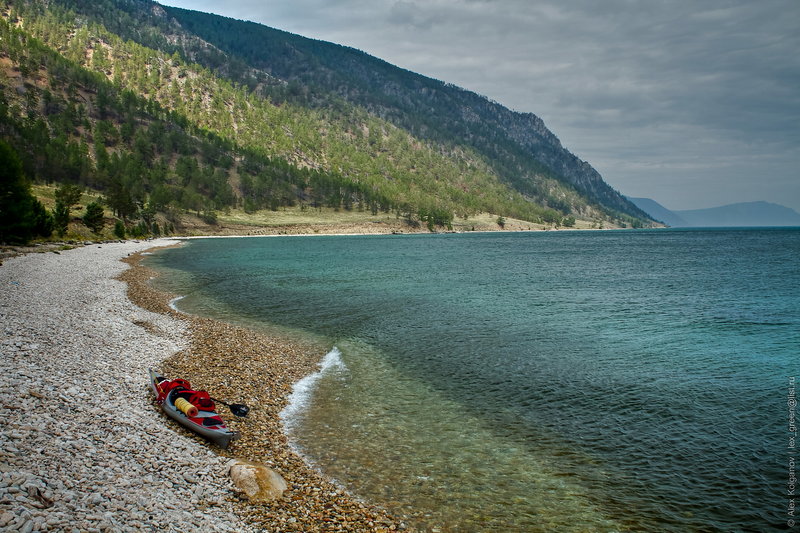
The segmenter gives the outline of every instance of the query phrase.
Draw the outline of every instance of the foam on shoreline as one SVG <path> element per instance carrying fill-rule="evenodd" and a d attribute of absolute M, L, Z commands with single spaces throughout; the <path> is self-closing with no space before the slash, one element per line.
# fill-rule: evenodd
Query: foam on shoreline
<path fill-rule="evenodd" d="M 331 371 L 346 371 L 347 367 L 342 359 L 340 350 L 334 346 L 325 356 L 319 364 L 319 370 L 306 376 L 296 383 L 294 385 L 288 399 L 288 404 L 279 414 L 286 431 L 291 432 L 296 426 L 303 413 L 307 410 L 312 398 L 317 383 L 325 374 Z"/>
<path fill-rule="evenodd" d="M 177 302 L 185 298 L 185 295 L 181 295 L 173 298 L 169 300 L 168 305 L 170 309 L 177 312 L 181 312 L 177 307 Z"/>
<path fill-rule="evenodd" d="M 150 282 L 157 273 L 139 264 L 139 254 L 125 261 L 134 266 L 123 278 L 129 285 L 129 297 L 136 305 L 161 313 L 179 317 L 188 324 L 190 347 L 173 355 L 162 366 L 165 375 L 186 377 L 198 388 L 208 390 L 218 397 L 248 404 L 252 409 L 246 418 L 224 417 L 227 424 L 242 435 L 225 450 L 213 449 L 219 454 L 265 463 L 284 477 L 290 487 L 279 501 L 262 505 L 240 502 L 237 507 L 241 516 L 260 530 L 277 531 L 387 531 L 403 529 L 412 533 L 415 529 L 391 516 L 383 510 L 354 498 L 306 462 L 290 445 L 280 413 L 292 404 L 301 410 L 302 401 L 292 402 L 291 397 L 298 382 L 306 381 L 299 386 L 298 399 L 310 393 L 319 374 L 343 366 L 337 350 L 332 350 L 320 361 L 320 345 L 256 331 L 216 320 L 181 313 L 169 304 L 176 296 L 155 291 Z"/>

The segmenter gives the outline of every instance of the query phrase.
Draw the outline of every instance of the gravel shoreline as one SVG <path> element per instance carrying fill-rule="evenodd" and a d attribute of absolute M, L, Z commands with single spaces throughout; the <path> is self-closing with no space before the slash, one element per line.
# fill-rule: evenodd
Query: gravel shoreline
<path fill-rule="evenodd" d="M 126 267 L 119 259 L 159 243 L 149 242 L 128 242 L 87 246 L 57 253 L 37 253 L 6 259 L 0 269 L 0 419 L 4 421 L 0 435 L 0 527 L 10 531 L 253 531 L 236 513 L 233 488 L 226 474 L 226 460 L 206 447 L 168 429 L 158 417 L 146 388 L 146 369 L 188 345 L 188 326 L 181 320 L 141 309 L 125 298 L 126 284 L 116 279 Z"/>
<path fill-rule="evenodd" d="M 129 284 L 128 296 L 135 304 L 152 311 L 182 318 L 189 324 L 189 347 L 174 355 L 161 365 L 166 376 L 187 376 L 195 387 L 212 391 L 213 396 L 251 406 L 250 414 L 245 418 L 234 418 L 223 406 L 220 410 L 227 424 L 242 435 L 225 450 L 216 449 L 220 454 L 262 463 L 277 471 L 286 481 L 289 487 L 282 497 L 274 502 L 253 504 L 241 500 L 236 509 L 251 524 L 266 531 L 339 532 L 381 532 L 414 529 L 391 517 L 382 510 L 353 498 L 345 491 L 306 464 L 291 448 L 278 415 L 286 405 L 294 383 L 317 370 L 325 350 L 320 346 L 302 343 L 294 339 L 276 337 L 222 322 L 179 313 L 169 306 L 169 301 L 175 296 L 157 291 L 148 283 L 157 273 L 139 264 L 142 255 L 134 255 L 124 261 L 134 266 L 120 277 Z M 201 439 L 180 428 L 176 428 L 193 438 Z"/>
<path fill-rule="evenodd" d="M 154 273 L 138 265 L 138 251 L 175 244 L 171 239 L 118 243 L 87 246 L 57 253 L 38 253 L 5 259 L 0 269 L 0 416 L 4 423 L 0 432 L 0 529 L 19 531 L 389 531 L 408 528 L 385 513 L 354 498 L 309 467 L 290 449 L 277 415 L 286 404 L 292 384 L 315 369 L 322 354 L 314 347 L 278 339 L 220 322 L 184 315 L 168 308 L 169 295 L 156 292 L 147 283 Z M 174 424 L 154 406 L 147 385 L 147 367 L 156 367 L 168 376 L 182 376 L 216 396 L 251 405 L 250 416 L 238 420 L 220 406 L 225 421 L 243 435 L 224 452 Z M 227 463 L 232 456 L 265 463 L 285 477 L 289 487 L 283 497 L 271 503 L 251 504 L 239 499 L 227 474 Z"/>

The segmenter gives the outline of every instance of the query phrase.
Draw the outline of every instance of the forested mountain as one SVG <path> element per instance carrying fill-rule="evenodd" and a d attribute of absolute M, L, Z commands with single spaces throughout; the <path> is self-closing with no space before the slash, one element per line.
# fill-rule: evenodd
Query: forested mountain
<path fill-rule="evenodd" d="M 557 199 L 548 198 L 542 177 L 551 177 L 566 181 L 593 200 L 609 208 L 636 216 L 644 216 L 641 211 L 606 184 L 593 168 L 562 147 L 558 138 L 532 113 L 517 113 L 470 91 L 399 68 L 354 49 L 325 42 L 305 38 L 261 25 L 178 8 L 165 7 L 166 11 L 184 28 L 252 67 L 262 70 L 280 79 L 291 81 L 286 95 L 274 90 L 270 94 L 311 105 L 335 105 L 335 97 L 343 98 L 423 138 L 446 144 L 462 144 L 473 148 L 484 157 L 501 178 L 518 190 L 539 201 L 562 208 Z M 202 60 L 202 54 L 194 54 L 195 58 Z"/>
<path fill-rule="evenodd" d="M 444 226 L 455 217 L 483 212 L 557 224 L 578 218 L 627 225 L 649 224 L 647 216 L 605 184 L 594 169 L 565 150 L 536 116 L 515 113 L 468 91 L 405 71 L 352 49 L 311 40 L 255 24 L 160 6 L 148 0 L 0 0 L 0 136 L 18 153 L 27 176 L 39 182 L 72 183 L 102 191 L 113 213 L 125 220 L 176 209 L 195 210 L 213 218 L 215 210 L 240 207 L 248 211 L 294 205 L 389 211 Z"/>

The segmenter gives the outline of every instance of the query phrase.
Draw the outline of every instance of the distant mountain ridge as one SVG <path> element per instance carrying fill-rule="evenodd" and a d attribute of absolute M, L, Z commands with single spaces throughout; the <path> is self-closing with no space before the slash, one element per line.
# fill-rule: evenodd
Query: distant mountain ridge
<path fill-rule="evenodd" d="M 628 197 L 629 200 L 651 216 L 653 219 L 672 227 L 684 227 L 690 225 L 675 212 L 671 211 L 652 199 L 646 198 L 636 198 Z"/>
<path fill-rule="evenodd" d="M 648 198 L 632 198 L 627 198 L 656 220 L 660 221 L 672 227 L 726 227 L 779 226 L 800 226 L 800 213 L 790 208 L 778 204 L 762 201 L 736 203 L 712 208 L 689 210 L 680 210 L 672 211 L 653 200 Z"/>

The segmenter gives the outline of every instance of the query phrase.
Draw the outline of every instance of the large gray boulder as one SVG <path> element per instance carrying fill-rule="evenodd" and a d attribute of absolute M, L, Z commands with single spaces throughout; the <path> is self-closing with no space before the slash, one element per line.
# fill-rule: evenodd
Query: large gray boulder
<path fill-rule="evenodd" d="M 233 459 L 228 463 L 230 476 L 236 488 L 250 501 L 269 501 L 279 498 L 288 487 L 286 482 L 277 472 L 262 464 L 239 459 Z"/>

